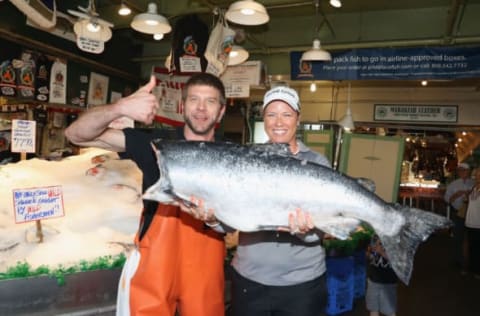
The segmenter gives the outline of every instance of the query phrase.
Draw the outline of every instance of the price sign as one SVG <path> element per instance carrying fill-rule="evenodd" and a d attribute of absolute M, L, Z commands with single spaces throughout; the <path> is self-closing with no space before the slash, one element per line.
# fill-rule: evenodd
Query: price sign
<path fill-rule="evenodd" d="M 47 187 L 32 188 L 20 189 L 13 189 L 13 201 L 15 213 L 15 219 L 16 223 L 20 223 L 50 218 L 59 217 L 64 215 L 63 198 L 62 186 L 51 186 Z"/>
<path fill-rule="evenodd" d="M 11 152 L 18 152 L 33 153 L 35 152 L 36 126 L 36 122 L 27 120 L 12 120 L 12 131 Z"/>

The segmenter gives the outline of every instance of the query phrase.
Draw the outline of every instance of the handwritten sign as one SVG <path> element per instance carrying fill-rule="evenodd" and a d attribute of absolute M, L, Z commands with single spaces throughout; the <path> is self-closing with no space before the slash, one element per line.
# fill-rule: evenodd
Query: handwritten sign
<path fill-rule="evenodd" d="M 11 152 L 16 152 L 35 153 L 35 142 L 36 122 L 27 120 L 12 120 L 12 137 Z"/>
<path fill-rule="evenodd" d="M 64 216 L 63 198 L 62 187 L 60 186 L 49 186 L 49 187 L 14 189 L 13 192 L 13 200 L 15 215 L 15 223 L 21 223 L 44 219 Z"/>

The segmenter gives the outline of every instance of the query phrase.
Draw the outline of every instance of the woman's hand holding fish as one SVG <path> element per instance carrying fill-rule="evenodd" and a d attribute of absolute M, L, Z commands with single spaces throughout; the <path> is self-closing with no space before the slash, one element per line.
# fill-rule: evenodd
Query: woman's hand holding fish
<path fill-rule="evenodd" d="M 281 231 L 285 231 L 289 232 L 293 235 L 294 234 L 303 234 L 307 233 L 315 227 L 313 221 L 309 212 L 305 212 L 298 208 L 297 208 L 294 213 L 290 213 L 288 218 L 289 224 L 289 228 L 284 228 L 282 227 L 278 229 Z"/>

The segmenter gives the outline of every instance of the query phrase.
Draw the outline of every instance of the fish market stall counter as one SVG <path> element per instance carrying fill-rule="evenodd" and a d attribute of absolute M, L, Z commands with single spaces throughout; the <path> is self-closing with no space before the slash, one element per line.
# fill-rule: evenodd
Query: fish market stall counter
<path fill-rule="evenodd" d="M 132 245 L 142 207 L 141 196 L 141 173 L 132 161 L 119 159 L 116 153 L 95 149 L 87 149 L 77 156 L 72 156 L 59 161 L 48 161 L 37 158 L 0 166 L 0 274 L 0 315 L 50 315 L 101 307 L 107 310 L 114 307 L 120 270 L 127 254 Z M 98 311 L 90 314 L 101 315 Z"/>
<path fill-rule="evenodd" d="M 445 186 L 434 180 L 430 181 L 423 180 L 421 181 L 406 182 L 400 184 L 399 193 L 399 200 L 404 205 L 408 205 L 411 207 L 421 208 L 427 210 L 437 213 L 444 214 L 449 218 L 449 211 L 444 199 L 445 190 L 446 190 Z"/>

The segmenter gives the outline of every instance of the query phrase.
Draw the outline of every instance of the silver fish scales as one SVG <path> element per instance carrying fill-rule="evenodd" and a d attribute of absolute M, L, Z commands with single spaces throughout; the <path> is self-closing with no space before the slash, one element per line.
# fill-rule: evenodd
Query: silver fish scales
<path fill-rule="evenodd" d="M 244 232 L 263 230 L 273 230 L 288 226 L 288 214 L 298 208 L 310 212 L 315 226 L 322 231 L 340 239 L 345 239 L 363 222 L 368 223 L 375 231 L 382 242 L 396 273 L 403 282 L 408 284 L 413 268 L 414 255 L 419 244 L 428 238 L 431 233 L 440 228 L 448 227 L 451 223 L 447 218 L 433 213 L 386 202 L 363 186 L 356 179 L 317 164 L 296 159 L 290 153 L 286 144 L 239 145 L 231 143 L 213 142 L 167 141 L 158 139 L 152 142 L 158 161 L 160 179 L 146 191 L 143 198 L 168 204 L 180 200 L 189 203 L 190 197 L 194 196 L 204 200 L 206 209 L 214 209 L 217 219 L 229 226 Z"/>

